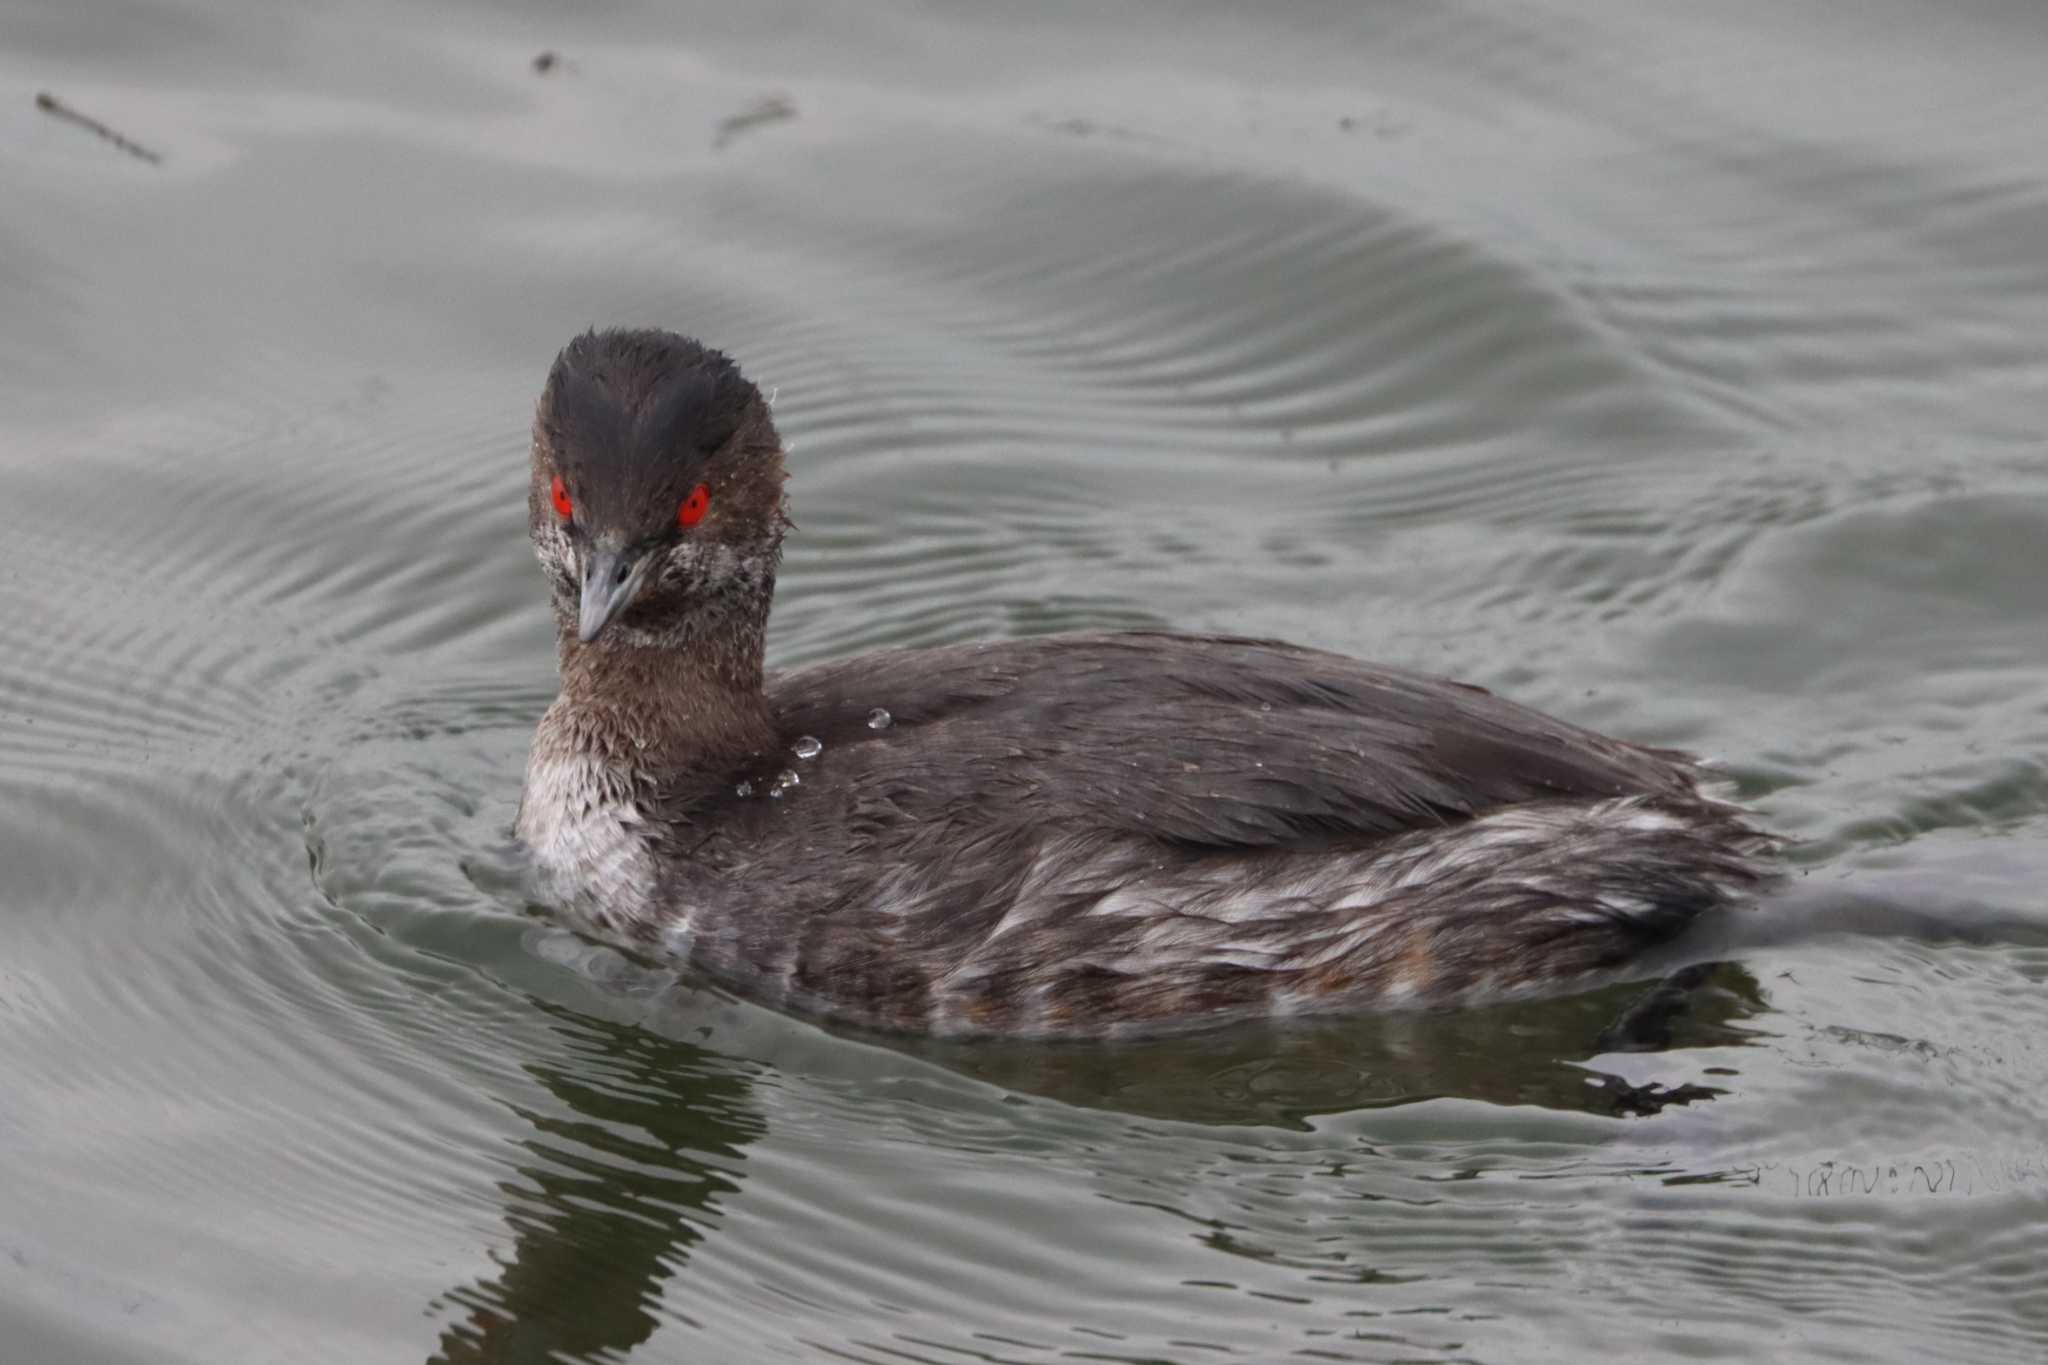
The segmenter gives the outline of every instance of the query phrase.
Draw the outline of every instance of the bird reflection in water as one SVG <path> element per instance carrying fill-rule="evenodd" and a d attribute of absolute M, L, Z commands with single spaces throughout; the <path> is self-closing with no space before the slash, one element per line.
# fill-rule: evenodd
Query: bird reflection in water
<path fill-rule="evenodd" d="M 527 1070 L 562 1106 L 559 1111 L 516 1110 L 534 1131 L 520 1142 L 530 1155 L 500 1187 L 514 1241 L 497 1274 L 451 1291 L 432 1306 L 437 1315 L 455 1309 L 429 1365 L 610 1359 L 647 1341 L 663 1322 L 657 1311 L 664 1286 L 716 1222 L 721 1201 L 737 1190 L 741 1147 L 762 1135 L 763 1123 L 748 1107 L 748 1082 L 702 1049 L 632 1026 L 588 1017 L 538 1000 L 570 1045 L 567 1055 L 528 1063 Z"/>
<path fill-rule="evenodd" d="M 1757 981 L 1738 966 L 1691 968 L 1658 985 L 1624 984 L 1574 997 L 1487 1008 L 1377 1016 L 1303 1028 L 1245 1028 L 1125 1045 L 939 1044 L 929 1040 L 893 1039 L 899 1068 L 932 1064 L 1005 1089 L 1086 1107 L 1199 1123 L 1298 1125 L 1310 1116 L 1446 1096 L 1631 1117 L 1710 1099 L 1721 1091 L 1689 1080 L 1668 1084 L 1632 1083 L 1599 1067 L 1600 1054 L 1745 1045 L 1751 1038 L 1744 1022 L 1768 1009 Z M 500 1185 L 515 1242 L 497 1274 L 457 1289 L 435 1302 L 436 1312 L 455 1311 L 429 1364 L 613 1360 L 650 1339 L 663 1323 L 663 1289 L 716 1226 L 721 1202 L 738 1191 L 742 1147 L 765 1134 L 765 1122 L 749 1105 L 749 1082 L 716 1054 L 630 1024 L 609 1022 L 536 1000 L 569 1045 L 566 1055 L 526 1065 L 562 1111 L 517 1110 L 532 1129 L 517 1178 Z"/>
<path fill-rule="evenodd" d="M 1694 965 L 1659 983 L 1621 983 L 1575 996 L 1476 1008 L 1405 1012 L 1342 1020 L 1249 1026 L 1120 1045 L 1047 1047 L 1004 1041 L 900 1040 L 897 1049 L 1009 1091 L 1151 1118 L 1202 1123 L 1300 1126 L 1316 1116 L 1448 1098 L 1627 1117 L 1645 1116 L 1724 1093 L 1687 1054 L 1692 1049 L 1748 1046 L 1754 1037 L 1746 1022 L 1768 1011 L 1760 984 L 1738 964 Z M 1672 1075 L 1660 1083 L 1631 1082 L 1601 1063 L 1603 1055 L 1673 1052 Z"/>

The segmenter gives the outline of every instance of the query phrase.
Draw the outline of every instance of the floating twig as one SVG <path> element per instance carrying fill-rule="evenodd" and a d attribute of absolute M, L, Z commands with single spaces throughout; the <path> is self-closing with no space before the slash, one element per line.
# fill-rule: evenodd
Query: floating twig
<path fill-rule="evenodd" d="M 132 141 L 100 121 L 71 108 L 49 92 L 39 92 L 35 100 L 38 109 L 54 117 L 73 123 L 94 133 L 117 148 L 151 164 L 161 164 L 161 155 Z"/>
<path fill-rule="evenodd" d="M 794 118 L 798 114 L 794 102 L 786 96 L 774 95 L 760 100 L 746 109 L 725 118 L 718 125 L 713 143 L 714 149 L 723 149 L 735 136 L 759 126 Z"/>

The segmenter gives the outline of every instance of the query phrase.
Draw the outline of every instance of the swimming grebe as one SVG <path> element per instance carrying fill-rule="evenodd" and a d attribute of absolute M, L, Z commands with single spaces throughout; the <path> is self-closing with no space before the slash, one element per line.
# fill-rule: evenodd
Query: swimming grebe
<path fill-rule="evenodd" d="M 517 826 L 549 899 L 574 929 L 690 968 L 740 994 L 783 1009 L 897 1031 L 1051 1037 L 1122 1036 L 1237 1018 L 1442 1004 L 1558 992 L 1609 975 L 1710 908 L 1743 904 L 1768 880 L 1771 842 L 1733 808 L 1702 796 L 1682 756 L 1611 740 L 1457 683 L 1271 641 L 1155 633 L 1089 634 L 883 652 L 766 677 L 764 637 L 785 525 L 783 451 L 764 398 L 725 355 L 670 332 L 609 330 L 576 337 L 555 360 L 536 414 L 529 500 L 531 534 L 550 587 L 560 640 L 561 691 L 536 731 Z"/>

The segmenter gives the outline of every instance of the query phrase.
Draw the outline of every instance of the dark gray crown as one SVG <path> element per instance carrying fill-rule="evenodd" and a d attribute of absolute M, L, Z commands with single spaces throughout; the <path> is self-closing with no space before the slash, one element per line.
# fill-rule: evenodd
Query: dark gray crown
<path fill-rule="evenodd" d="M 699 480 L 708 461 L 728 444 L 763 406 L 759 393 L 727 355 L 673 332 L 648 329 L 588 331 L 562 349 L 552 368 L 539 405 L 537 435 L 568 485 L 580 525 L 649 533 L 669 525 L 677 504 Z"/>

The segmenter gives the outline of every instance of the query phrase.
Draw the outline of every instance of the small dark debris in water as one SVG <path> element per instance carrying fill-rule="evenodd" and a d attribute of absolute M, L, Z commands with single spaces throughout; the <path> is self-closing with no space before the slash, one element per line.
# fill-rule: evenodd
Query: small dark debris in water
<path fill-rule="evenodd" d="M 1382 111 L 1375 115 L 1369 127 L 1364 121 L 1354 116 L 1343 116 L 1338 119 L 1337 125 L 1342 132 L 1351 133 L 1365 128 L 1381 140 L 1389 140 L 1403 136 L 1409 131 L 1410 125 L 1389 112 Z"/>
<path fill-rule="evenodd" d="M 538 74 L 546 74 L 554 69 L 560 62 L 558 54 L 551 50 L 538 53 L 532 60 L 532 69 Z"/>
<path fill-rule="evenodd" d="M 747 108 L 722 120 L 719 124 L 713 142 L 714 149 L 722 149 L 738 135 L 758 127 L 795 118 L 798 112 L 792 100 L 785 96 L 776 95 L 763 98 Z"/>
<path fill-rule="evenodd" d="M 1033 115 L 1027 121 L 1033 125 L 1060 135 L 1081 138 L 1100 138 L 1157 145 L 1162 143 L 1162 139 L 1121 126 L 1101 123 L 1080 116 L 1057 118 L 1046 115 Z"/>
<path fill-rule="evenodd" d="M 36 105 L 38 109 L 54 117 L 73 123 L 94 133 L 117 148 L 151 164 L 161 164 L 161 155 L 132 141 L 101 122 L 69 107 L 49 92 L 39 92 L 36 97 Z"/>

